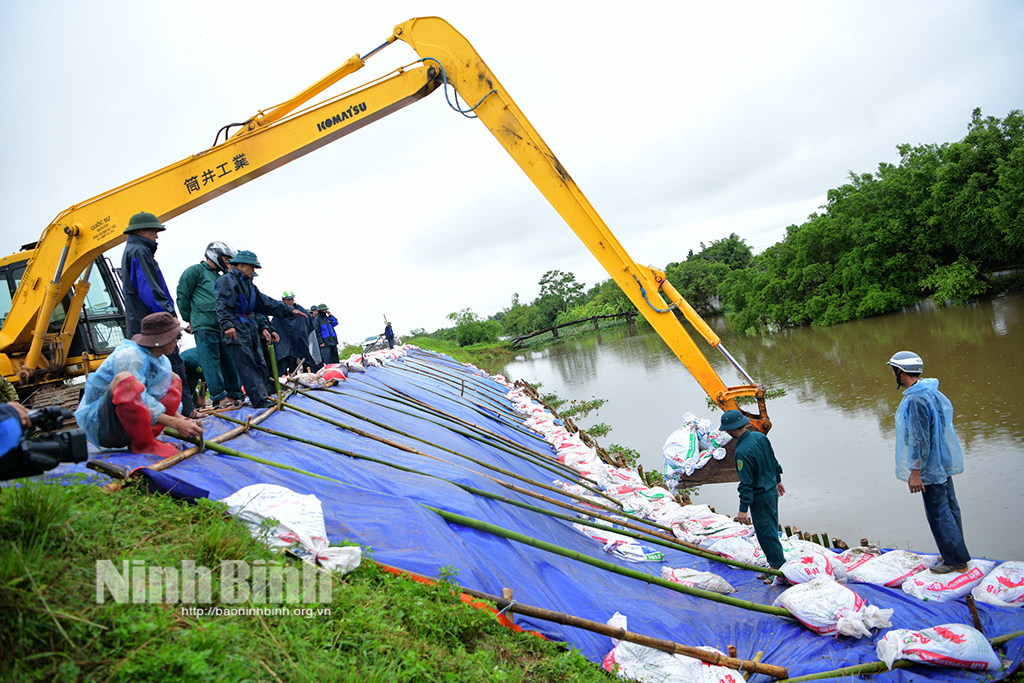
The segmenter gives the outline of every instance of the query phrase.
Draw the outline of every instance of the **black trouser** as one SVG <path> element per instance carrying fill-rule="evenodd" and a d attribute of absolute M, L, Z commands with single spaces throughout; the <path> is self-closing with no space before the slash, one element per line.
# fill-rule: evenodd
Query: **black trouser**
<path fill-rule="evenodd" d="M 187 378 L 185 365 L 176 346 L 173 353 L 168 356 L 171 366 L 173 372 L 178 375 L 183 385 L 187 382 Z M 190 417 L 194 411 L 194 407 L 191 392 L 185 389 L 182 393 L 182 399 L 181 414 L 185 417 Z"/>
<path fill-rule="evenodd" d="M 268 401 L 267 383 L 269 374 L 263 356 L 262 349 L 251 331 L 242 326 L 237 326 L 236 331 L 237 341 L 226 340 L 226 345 L 230 351 L 236 367 L 240 380 L 253 407 L 263 407 Z"/>

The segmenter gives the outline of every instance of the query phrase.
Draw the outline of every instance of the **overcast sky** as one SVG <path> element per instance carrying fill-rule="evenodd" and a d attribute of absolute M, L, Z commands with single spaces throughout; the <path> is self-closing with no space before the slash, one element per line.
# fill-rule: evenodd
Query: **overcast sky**
<path fill-rule="evenodd" d="M 395 25 L 415 16 L 441 15 L 472 43 L 636 261 L 660 267 L 734 231 L 759 251 L 781 239 L 787 225 L 802 223 L 851 172 L 874 172 L 880 162 L 898 162 L 897 145 L 952 142 L 964 137 L 974 107 L 999 118 L 1024 105 L 1024 4 L 1014 0 L 967 2 L 568 2 L 392 1 L 377 3 L 322 2 L 100 1 L 35 0 L 0 4 L 0 199 L 5 213 L 0 248 L 4 255 L 35 239 L 59 211 L 211 146 L 218 129 L 292 96 L 356 53 L 365 54 L 386 40 Z M 214 238 L 257 253 L 264 267 L 256 283 L 271 297 L 291 288 L 302 305 L 328 303 L 340 321 L 338 336 L 353 343 L 381 331 L 385 314 L 400 333 L 449 325 L 444 316 L 466 306 L 486 316 L 509 304 L 513 293 L 530 302 L 545 270 L 571 271 L 588 286 L 609 277 L 481 123 L 451 112 L 440 91 L 425 100 L 168 222 L 157 256 L 171 288 Z M 396 42 L 343 82 L 346 88 L 416 59 L 407 45 Z M 107 255 L 119 263 L 121 247 Z"/>

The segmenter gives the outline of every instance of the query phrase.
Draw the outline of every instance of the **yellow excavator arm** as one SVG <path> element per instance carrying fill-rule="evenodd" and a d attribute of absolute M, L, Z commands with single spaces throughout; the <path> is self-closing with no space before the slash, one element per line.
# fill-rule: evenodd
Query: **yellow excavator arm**
<path fill-rule="evenodd" d="M 468 41 L 443 19 L 428 16 L 399 24 L 381 47 L 364 57 L 356 56 L 291 100 L 248 119 L 235 134 L 213 147 L 65 210 L 48 226 L 35 247 L 0 334 L 1 368 L 6 376 L 17 376 L 19 370 L 53 367 L 54 359 L 43 357 L 44 343 L 56 341 L 45 334 L 54 306 L 71 291 L 72 283 L 100 253 L 124 241 L 123 230 L 132 215 L 145 209 L 164 222 L 419 100 L 439 87 L 452 87 L 467 104 L 463 111 L 485 125 L 619 285 L 717 405 L 723 409 L 737 408 L 736 399 L 748 395 L 758 400 L 758 414 L 748 414 L 754 427 L 766 433 L 770 427 L 764 404 L 764 392 L 724 348 L 719 338 L 669 283 L 663 272 L 633 261 L 559 161 Z M 421 60 L 314 106 L 303 107 L 310 99 L 363 65 L 365 59 L 398 39 L 410 44 Z M 727 386 L 684 328 L 677 310 L 711 346 L 719 349 L 747 383 Z M 74 321 L 60 333 L 74 333 Z"/>

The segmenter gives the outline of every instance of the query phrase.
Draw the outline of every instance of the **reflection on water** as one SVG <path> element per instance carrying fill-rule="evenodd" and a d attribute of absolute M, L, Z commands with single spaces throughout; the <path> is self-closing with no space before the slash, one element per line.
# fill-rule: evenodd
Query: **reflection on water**
<path fill-rule="evenodd" d="M 924 305 L 908 311 L 825 328 L 788 329 L 763 337 L 733 336 L 722 319 L 709 321 L 725 345 L 755 379 L 769 388 L 786 387 L 788 394 L 767 404 L 774 425 L 770 437 L 784 469 L 788 494 L 780 503 L 782 521 L 809 531 L 824 531 L 853 544 L 865 535 L 886 545 L 934 551 L 919 496 L 911 496 L 893 474 L 893 415 L 901 397 L 885 361 L 897 350 L 916 350 L 925 360 L 925 376 L 937 377 L 956 410 L 955 425 L 965 449 L 966 471 L 955 479 L 969 547 L 975 555 L 1024 560 L 1024 493 L 1024 425 L 1015 409 L 1024 373 L 1024 294 L 1016 293 L 954 309 Z M 661 446 L 687 411 L 716 420 L 718 414 L 707 408 L 705 393 L 654 332 L 623 328 L 524 354 L 500 371 L 513 379 L 524 378 L 566 398 L 605 398 L 610 402 L 583 424 L 606 422 L 615 428 L 604 440 L 638 450 L 645 469 L 662 467 Z M 734 516 L 737 509 L 735 484 L 705 486 L 698 499 Z M 741 383 L 738 374 L 718 352 L 700 342 L 714 367 L 730 385 Z"/>

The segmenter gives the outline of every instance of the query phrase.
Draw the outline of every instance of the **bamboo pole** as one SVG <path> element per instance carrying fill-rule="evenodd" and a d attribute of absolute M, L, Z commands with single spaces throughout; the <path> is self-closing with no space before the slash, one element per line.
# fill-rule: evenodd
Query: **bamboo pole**
<path fill-rule="evenodd" d="M 612 627 L 606 624 L 572 615 L 521 603 L 516 600 L 514 609 L 517 614 L 593 632 L 613 638 L 639 644 L 672 654 L 687 656 L 709 664 L 746 672 L 763 674 L 777 678 L 785 678 L 789 675 L 785 667 L 767 664 L 762 664 L 758 661 L 737 659 L 701 649 Z M 465 587 L 459 585 L 459 590 L 473 597 L 492 602 L 500 608 L 506 608 L 512 601 L 508 598 Z M 400 574 L 407 574 L 420 581 L 435 582 L 431 578 L 370 560 L 375 564 L 387 570 Z"/>
<path fill-rule="evenodd" d="M 484 522 L 429 506 L 421 503 L 424 506 L 447 520 L 513 540 L 618 574 L 668 588 L 675 591 L 749 610 L 782 616 L 790 616 L 788 610 L 728 597 L 712 592 L 681 585 L 640 572 L 620 567 L 611 563 L 587 556 L 577 551 L 573 551 Z M 215 443 L 207 442 L 206 447 L 216 452 L 316 478 L 343 484 L 346 483 L 337 479 L 249 454 Z M 184 437 L 175 430 L 166 427 L 165 431 L 174 438 L 195 443 L 195 441 Z"/>
<path fill-rule="evenodd" d="M 846 667 L 829 671 L 812 674 L 790 679 L 785 679 L 784 683 L 795 683 L 804 681 L 819 680 L 849 676 L 885 672 L 887 669 L 884 662 L 879 661 Z M 1024 636 L 1024 631 L 1018 631 L 989 639 L 989 643 L 994 647 L 998 647 L 1015 638 Z M 919 663 L 908 660 L 896 660 L 891 668 L 908 668 Z"/>
<path fill-rule="evenodd" d="M 635 524 L 590 510 L 585 510 L 520 487 L 465 467 L 468 471 L 514 491 L 570 510 L 577 513 L 581 513 L 627 528 L 613 530 L 620 534 L 698 556 L 711 561 L 715 561 L 746 570 L 767 573 L 782 574 L 779 570 L 752 565 L 730 559 L 667 535 L 645 529 Z M 343 455 L 447 482 L 472 494 L 484 497 L 566 521 L 605 530 L 609 529 L 608 524 L 600 524 L 583 518 L 564 515 L 541 507 L 518 501 L 481 489 L 407 467 L 287 433 L 256 425 L 250 425 L 253 429 L 286 439 L 304 443 Z M 458 467 L 458 465 L 381 437 L 363 433 L 368 437 L 394 447 Z M 235 418 L 222 415 L 222 419 L 240 424 L 246 424 Z M 300 412 L 310 414 L 305 409 L 295 408 Z"/>
<path fill-rule="evenodd" d="M 375 405 L 382 407 L 432 423 L 459 435 L 502 450 L 518 458 L 525 459 L 555 474 L 577 478 L 582 478 L 596 484 L 593 480 L 588 479 L 569 466 L 552 457 L 529 449 L 505 437 L 458 418 L 425 403 L 409 397 L 422 407 L 418 413 L 412 413 L 371 401 L 367 401 Z M 443 423 L 425 418 L 422 414 L 422 408 L 451 420 L 468 425 L 494 439 L 507 443 L 511 447 L 506 447 L 491 440 L 484 439 L 477 435 L 457 429 Z M 349 394 L 329 389 L 324 389 L 320 391 L 356 398 Z M 551 448 L 551 444 L 539 439 L 547 448 Z M 385 400 L 392 400 L 385 397 L 380 397 L 370 392 L 365 392 Z M 517 454 L 513 448 L 523 452 Z M 418 408 L 415 404 L 409 408 Z"/>
<path fill-rule="evenodd" d="M 440 445 L 429 442 L 422 438 L 397 429 L 389 425 L 359 415 L 345 408 L 338 406 L 316 396 L 306 390 L 296 389 L 297 393 L 341 412 L 365 421 L 374 425 L 450 453 L 502 474 L 534 484 L 544 486 L 537 482 L 505 469 L 492 465 Z M 579 485 L 595 494 L 609 501 L 615 505 L 620 506 L 619 502 L 588 485 L 581 483 Z"/>
<path fill-rule="evenodd" d="M 579 552 L 568 549 L 478 520 L 425 505 L 447 521 L 482 531 L 527 545 L 614 573 L 692 596 L 752 611 L 791 618 L 791 613 L 784 608 L 765 605 L 679 584 L 641 572 L 621 567 L 612 563 L 585 555 Z"/>

